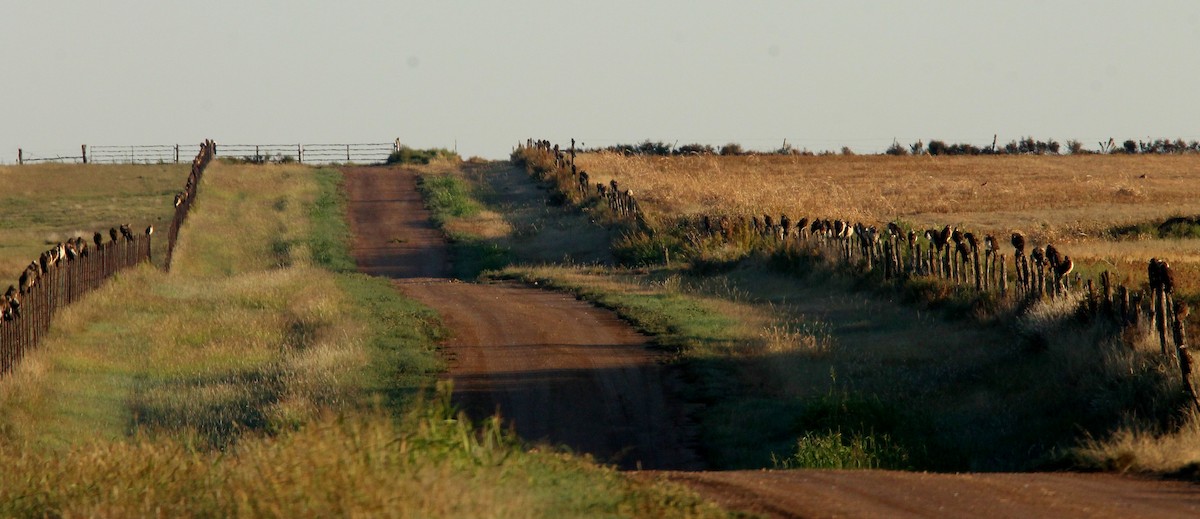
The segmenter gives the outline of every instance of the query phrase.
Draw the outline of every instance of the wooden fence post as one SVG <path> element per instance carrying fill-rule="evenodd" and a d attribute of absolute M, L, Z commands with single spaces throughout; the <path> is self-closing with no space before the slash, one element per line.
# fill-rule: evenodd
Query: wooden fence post
<path fill-rule="evenodd" d="M 301 164 L 303 163 L 303 145 L 298 143 L 297 148 L 297 162 Z"/>
<path fill-rule="evenodd" d="M 975 286 L 976 291 L 983 291 L 983 274 L 981 271 L 981 266 L 980 259 L 977 247 L 971 247 L 973 270 Z"/>
<path fill-rule="evenodd" d="M 1184 302 L 1175 302 L 1174 309 L 1174 324 L 1173 329 L 1177 350 L 1178 359 L 1184 391 L 1191 400 L 1194 406 L 1200 408 L 1195 391 L 1191 383 L 1191 360 L 1189 351 L 1185 341 L 1186 336 L 1185 331 L 1185 322 L 1190 310 Z"/>
<path fill-rule="evenodd" d="M 1006 298 L 1007 294 L 1007 288 L 1008 282 L 1006 258 L 1004 254 L 999 254 L 999 280 L 1001 296 Z"/>
<path fill-rule="evenodd" d="M 83 165 L 88 163 L 87 152 L 87 148 L 86 144 L 82 144 L 84 145 L 81 145 L 81 151 L 82 161 Z"/>
<path fill-rule="evenodd" d="M 1167 355 L 1167 346 L 1166 295 L 1164 290 L 1160 286 L 1153 289 L 1153 300 L 1155 319 L 1155 327 L 1160 341 L 1161 355 Z"/>
<path fill-rule="evenodd" d="M 19 148 L 18 151 L 18 163 L 19 165 L 23 165 L 23 149 Z"/>

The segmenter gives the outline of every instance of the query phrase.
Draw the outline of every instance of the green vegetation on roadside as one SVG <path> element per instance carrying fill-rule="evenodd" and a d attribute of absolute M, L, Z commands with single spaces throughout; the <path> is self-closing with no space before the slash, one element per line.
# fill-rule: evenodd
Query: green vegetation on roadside
<path fill-rule="evenodd" d="M 351 232 L 346 217 L 346 204 L 345 193 L 340 189 L 342 178 L 338 170 L 327 168 L 314 170 L 313 175 L 319 190 L 309 213 L 312 229 L 309 240 L 313 261 L 322 268 L 339 273 L 350 273 L 356 271 L 356 264 L 350 252 L 350 242 Z"/>
<path fill-rule="evenodd" d="M 19 446 L 0 445 L 0 458 L 6 469 L 0 476 L 0 514 L 7 516 L 193 516 L 270 517 L 367 515 L 413 517 L 723 517 L 727 515 L 689 493 L 664 484 L 649 485 L 628 480 L 612 469 L 599 467 L 580 457 L 548 452 L 525 451 L 521 443 L 494 419 L 477 426 L 454 412 L 448 403 L 449 390 L 440 390 L 437 398 L 415 407 L 398 421 L 375 413 L 319 418 L 302 427 L 273 436 L 251 436 L 240 441 L 236 449 L 225 452 L 200 449 L 172 438 L 136 438 L 126 441 L 80 443 L 57 455 L 23 452 Z"/>
<path fill-rule="evenodd" d="M 511 252 L 504 246 L 484 240 L 467 232 L 457 231 L 447 226 L 448 222 L 458 219 L 474 217 L 481 212 L 482 206 L 471 193 L 471 186 L 455 175 L 444 173 L 423 173 L 418 186 L 434 221 L 444 232 L 449 241 L 451 254 L 453 258 L 453 275 L 460 279 L 475 279 L 483 271 L 502 268 L 512 260 Z"/>

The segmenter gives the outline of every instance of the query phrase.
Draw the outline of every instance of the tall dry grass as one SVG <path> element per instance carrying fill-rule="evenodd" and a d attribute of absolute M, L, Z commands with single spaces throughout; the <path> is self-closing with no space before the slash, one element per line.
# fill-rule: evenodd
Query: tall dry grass
<path fill-rule="evenodd" d="M 754 214 L 789 214 L 792 218 L 815 217 L 882 222 L 903 219 L 923 228 L 953 224 L 985 232 L 1000 232 L 1019 229 L 1051 240 L 1096 233 L 1118 225 L 1199 212 L 1200 186 L 1195 174 L 1200 158 L 1192 155 L 1152 156 L 886 156 L 713 156 L 650 157 L 598 153 L 581 155 L 576 162 L 598 183 L 614 179 L 636 193 L 645 210 L 666 215 L 690 215 L 716 212 Z"/>
<path fill-rule="evenodd" d="M 273 437 L 251 437 L 226 452 L 197 450 L 180 440 L 138 438 L 128 442 L 90 442 L 74 445 L 59 455 L 51 456 L 0 446 L 0 516 L 105 517 L 320 517 L 343 516 L 390 517 L 724 517 L 725 513 L 685 491 L 663 484 L 637 484 L 611 469 L 599 467 L 580 457 L 526 449 L 494 419 L 478 427 L 449 408 L 444 400 L 414 412 L 397 422 L 381 415 L 321 417 L 305 427 Z"/>

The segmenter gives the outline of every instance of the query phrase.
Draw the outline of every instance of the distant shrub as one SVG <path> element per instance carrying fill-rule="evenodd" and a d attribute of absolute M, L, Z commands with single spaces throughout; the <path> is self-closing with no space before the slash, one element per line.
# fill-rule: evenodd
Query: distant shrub
<path fill-rule="evenodd" d="M 919 140 L 909 145 L 909 150 L 911 154 L 916 155 L 922 155 L 926 153 L 926 149 L 923 141 Z"/>
<path fill-rule="evenodd" d="M 727 156 L 743 155 L 745 152 L 740 144 L 734 143 L 728 143 L 720 148 L 720 155 Z"/>
<path fill-rule="evenodd" d="M 401 148 L 391 153 L 387 159 L 385 164 L 410 164 L 425 165 L 436 159 L 441 159 L 460 160 L 459 154 L 445 149 L 436 148 L 430 149 L 414 149 L 403 145 Z"/>
<path fill-rule="evenodd" d="M 711 145 L 693 144 L 686 144 L 675 149 L 675 154 L 684 155 L 701 155 L 714 154 L 718 151 Z"/>
<path fill-rule="evenodd" d="M 657 155 L 661 156 L 670 155 L 672 147 L 671 145 L 660 141 L 658 142 L 654 142 L 647 140 L 639 144 L 637 148 L 639 154 L 646 155 Z"/>
<path fill-rule="evenodd" d="M 889 146 L 885 152 L 888 155 L 899 156 L 903 156 L 908 155 L 909 151 L 906 147 L 900 144 L 896 141 L 894 141 L 891 146 Z"/>
<path fill-rule="evenodd" d="M 855 152 L 850 148 L 844 145 L 841 149 L 841 154 L 844 156 L 854 156 Z"/>
<path fill-rule="evenodd" d="M 1011 141 L 1003 148 L 1005 154 L 1037 154 L 1041 155 L 1048 154 L 1059 154 L 1062 145 L 1053 139 L 1045 141 L 1040 141 L 1030 137 L 1023 137 L 1021 140 Z"/>
<path fill-rule="evenodd" d="M 1131 140 L 1124 141 L 1122 148 L 1126 154 L 1137 154 L 1139 149 L 1137 141 Z"/>
<path fill-rule="evenodd" d="M 928 145 L 928 153 L 935 156 L 940 155 L 945 155 L 947 151 L 948 147 L 943 141 L 937 140 L 931 140 Z"/>
<path fill-rule="evenodd" d="M 1067 141 L 1067 145 L 1069 152 L 1073 155 L 1085 154 L 1087 152 L 1083 149 L 1083 145 L 1080 141 L 1073 139 Z"/>
<path fill-rule="evenodd" d="M 280 164 L 290 164 L 296 162 L 295 156 L 278 154 L 273 156 L 268 154 L 261 155 L 248 155 L 240 157 L 221 157 L 220 159 L 223 163 L 232 164 L 253 164 L 258 165 L 271 163 Z"/>
<path fill-rule="evenodd" d="M 658 142 L 647 140 L 637 144 L 617 144 L 603 149 L 605 151 L 622 154 L 627 156 L 636 155 L 647 155 L 666 156 L 672 154 L 672 145 L 659 141 Z"/>

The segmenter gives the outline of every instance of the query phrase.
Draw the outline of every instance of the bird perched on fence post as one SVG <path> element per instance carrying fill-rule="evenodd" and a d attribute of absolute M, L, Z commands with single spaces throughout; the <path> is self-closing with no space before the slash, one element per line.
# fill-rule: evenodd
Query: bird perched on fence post
<path fill-rule="evenodd" d="M 10 285 L 5 293 L 3 297 L 3 319 L 6 321 L 11 321 L 20 317 L 20 303 L 19 293 L 15 286 Z"/>
<path fill-rule="evenodd" d="M 1061 260 L 1056 267 L 1053 268 L 1056 276 L 1056 291 L 1060 285 L 1065 292 L 1066 287 L 1062 280 L 1071 273 L 1073 269 L 1073 262 L 1069 256 L 1063 256 Z"/>

